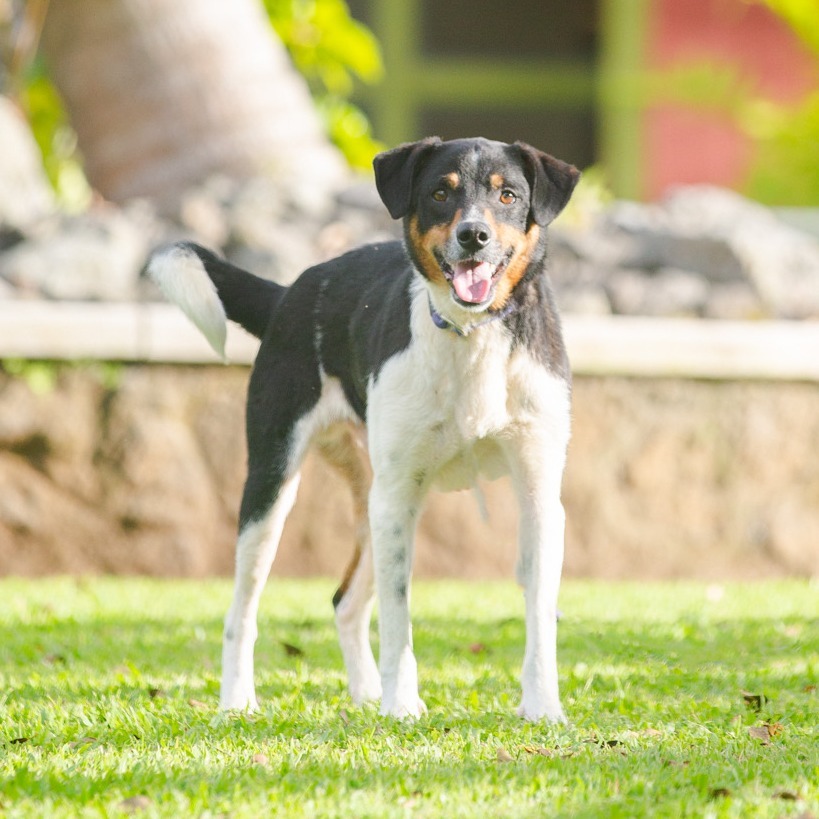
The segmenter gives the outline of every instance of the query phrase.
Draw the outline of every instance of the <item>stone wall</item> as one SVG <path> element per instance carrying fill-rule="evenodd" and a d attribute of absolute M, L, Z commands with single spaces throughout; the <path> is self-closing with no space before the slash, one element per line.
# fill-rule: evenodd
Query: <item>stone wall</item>
<path fill-rule="evenodd" d="M 28 364 L 15 376 L 0 372 L 0 574 L 21 574 L 114 572 L 180 576 L 223 574 L 231 572 L 235 522 L 244 470 L 243 407 L 248 370 L 242 367 L 92 366 L 59 365 L 43 372 Z M 819 576 L 819 385 L 581 377 L 575 381 L 574 432 L 564 490 L 568 518 L 566 575 L 611 578 Z M 484 522 L 471 492 L 431 497 L 420 527 L 416 574 L 426 576 L 511 577 L 515 557 L 516 505 L 507 482 L 484 486 L 490 519 Z M 320 460 L 311 459 L 273 572 L 288 575 L 339 574 L 349 554 L 352 532 L 350 503 L 344 485 Z"/>

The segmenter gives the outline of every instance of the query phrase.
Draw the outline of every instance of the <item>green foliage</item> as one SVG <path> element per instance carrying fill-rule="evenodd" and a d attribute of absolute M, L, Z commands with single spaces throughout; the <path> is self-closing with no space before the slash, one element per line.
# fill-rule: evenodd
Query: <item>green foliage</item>
<path fill-rule="evenodd" d="M 757 144 L 757 151 L 749 179 L 748 192 L 754 197 L 770 204 L 819 207 L 819 90 L 814 90 L 795 106 L 784 106 L 768 100 L 757 100 L 748 109 L 742 122 Z M 816 79 L 819 80 L 819 3 L 814 0 L 754 0 L 763 3 L 784 20 L 811 52 L 815 60 Z"/>
<path fill-rule="evenodd" d="M 583 169 L 581 178 L 567 206 L 557 218 L 556 223 L 569 228 L 588 228 L 602 212 L 611 205 L 615 197 L 608 183 L 605 169 L 600 164 Z"/>
<path fill-rule="evenodd" d="M 46 395 L 54 391 L 62 372 L 72 368 L 80 369 L 89 374 L 106 390 L 115 390 L 121 382 L 123 367 L 121 362 L 79 360 L 71 361 L 61 361 L 15 358 L 0 359 L 0 369 L 7 375 L 24 381 L 33 394 Z"/>
<path fill-rule="evenodd" d="M 70 212 L 80 212 L 90 203 L 91 190 L 85 178 L 77 149 L 76 135 L 70 125 L 61 100 L 40 62 L 36 61 L 29 71 L 21 92 L 20 101 L 25 111 L 33 134 L 42 154 L 44 169 L 63 207 Z"/>
<path fill-rule="evenodd" d="M 819 57 L 819 4 L 814 0 L 748 0 L 752 2 L 763 3 L 783 19 L 817 57 Z"/>
<path fill-rule="evenodd" d="M 353 19 L 344 0 L 265 0 L 265 5 L 274 28 L 287 49 L 296 67 L 306 78 L 332 138 L 354 167 L 369 168 L 374 154 L 383 148 L 373 139 L 367 118 L 350 100 L 357 80 L 371 83 L 380 80 L 383 70 L 379 47 L 372 33 L 364 26 Z"/>
<path fill-rule="evenodd" d="M 797 817 L 819 812 L 819 753 L 816 746 L 819 595 L 806 581 L 744 585 L 565 583 L 562 591 L 559 656 L 563 698 L 572 726 L 527 725 L 514 715 L 523 650 L 522 593 L 511 583 L 416 583 L 412 594 L 421 689 L 430 712 L 416 722 L 379 718 L 376 706 L 354 707 L 347 696 L 330 601 L 334 585 L 326 581 L 272 581 L 261 603 L 257 679 L 262 709 L 253 715 L 217 712 L 221 618 L 230 600 L 230 583 L 103 578 L 75 581 L 67 579 L 0 580 L 0 814 L 6 817 L 120 816 L 141 806 L 145 816 L 512 817 Z"/>
<path fill-rule="evenodd" d="M 793 109 L 763 101 L 759 101 L 753 121 L 748 129 L 756 138 L 757 148 L 748 184 L 748 194 L 764 202 L 777 205 L 819 207 L 819 92 L 814 92 Z"/>
<path fill-rule="evenodd" d="M 40 395 L 47 395 L 53 391 L 58 379 L 60 365 L 55 362 L 49 361 L 9 358 L 0 360 L 0 367 L 6 374 L 24 381 L 33 394 Z"/>

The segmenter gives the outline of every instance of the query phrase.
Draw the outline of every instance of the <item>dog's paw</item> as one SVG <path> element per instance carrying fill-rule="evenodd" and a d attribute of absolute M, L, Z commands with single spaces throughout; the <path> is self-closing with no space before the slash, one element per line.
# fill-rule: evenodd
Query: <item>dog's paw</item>
<path fill-rule="evenodd" d="M 427 708 L 424 702 L 418 697 L 413 697 L 406 700 L 397 700 L 390 704 L 382 701 L 380 712 L 381 716 L 390 716 L 399 719 L 417 719 L 427 712 Z"/>
<path fill-rule="evenodd" d="M 349 686 L 349 692 L 352 700 L 355 705 L 361 705 L 367 702 L 379 700 L 382 695 L 382 691 L 380 677 L 377 676 L 373 679 L 363 679 L 357 682 L 355 685 L 351 682 Z"/>
<path fill-rule="evenodd" d="M 366 702 L 382 699 L 382 686 L 380 673 L 368 645 L 366 651 L 362 651 L 356 662 L 350 662 L 346 656 L 348 671 L 348 690 L 355 705 L 360 705 Z"/>
<path fill-rule="evenodd" d="M 517 710 L 517 715 L 530 722 L 547 722 L 555 724 L 567 724 L 568 721 L 559 703 L 555 704 L 541 704 L 530 702 L 524 700 Z"/>
<path fill-rule="evenodd" d="M 252 685 L 249 690 L 238 687 L 232 690 L 227 690 L 223 689 L 220 696 L 219 708 L 223 711 L 243 711 L 252 712 L 257 711 L 259 707 Z"/>

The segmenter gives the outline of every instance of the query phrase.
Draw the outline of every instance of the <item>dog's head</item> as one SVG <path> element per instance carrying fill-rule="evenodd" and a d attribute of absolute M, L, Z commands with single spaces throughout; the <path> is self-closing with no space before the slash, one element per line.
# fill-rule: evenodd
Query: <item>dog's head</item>
<path fill-rule="evenodd" d="M 407 247 L 418 270 L 435 289 L 446 289 L 456 305 L 469 312 L 501 311 L 515 287 L 532 270 L 540 270 L 545 253 L 545 228 L 566 205 L 580 176 L 574 167 L 523 143 L 507 144 L 479 138 L 443 142 L 435 136 L 379 154 L 374 161 L 377 189 L 392 218 L 404 218 Z"/>

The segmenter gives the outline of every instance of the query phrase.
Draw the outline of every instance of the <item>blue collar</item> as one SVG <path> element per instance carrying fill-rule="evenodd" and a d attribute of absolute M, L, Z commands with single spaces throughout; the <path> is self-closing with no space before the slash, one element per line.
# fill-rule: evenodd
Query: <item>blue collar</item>
<path fill-rule="evenodd" d="M 509 315 L 517 309 L 517 305 L 511 301 L 507 301 L 506 305 L 499 311 L 494 313 L 489 314 L 482 319 L 470 325 L 467 329 L 462 329 L 451 323 L 439 313 L 434 307 L 431 300 L 429 300 L 429 308 L 431 317 L 433 322 L 438 329 L 448 330 L 461 337 L 466 337 L 477 328 L 499 319 L 502 319 Z"/>

